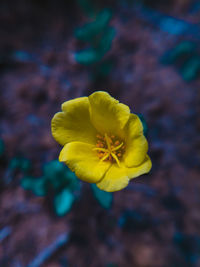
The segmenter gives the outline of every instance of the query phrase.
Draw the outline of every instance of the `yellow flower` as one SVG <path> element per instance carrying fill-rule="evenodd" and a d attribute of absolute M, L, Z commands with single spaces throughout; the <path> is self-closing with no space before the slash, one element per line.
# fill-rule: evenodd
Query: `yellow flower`
<path fill-rule="evenodd" d="M 129 107 L 112 98 L 108 93 L 102 91 L 98 91 L 87 97 L 82 97 L 67 101 L 62 104 L 62 112 L 56 113 L 52 120 L 52 132 L 53 136 L 57 142 L 64 146 L 59 156 L 59 161 L 66 163 L 71 170 L 75 172 L 76 176 L 82 180 L 91 183 L 95 183 L 102 190 L 110 192 L 121 190 L 128 185 L 129 180 L 150 171 L 152 165 L 149 156 L 147 155 L 148 145 L 147 141 L 143 134 L 143 127 L 141 122 L 137 115 L 130 113 Z"/>

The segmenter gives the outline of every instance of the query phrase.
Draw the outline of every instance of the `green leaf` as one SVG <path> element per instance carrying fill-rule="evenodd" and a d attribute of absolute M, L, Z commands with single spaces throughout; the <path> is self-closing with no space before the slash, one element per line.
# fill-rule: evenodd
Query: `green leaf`
<path fill-rule="evenodd" d="M 93 17 L 96 11 L 96 10 L 93 4 L 93 1 L 89 0 L 78 0 L 78 3 L 82 9 L 87 15 Z"/>
<path fill-rule="evenodd" d="M 105 266 L 108 267 L 118 267 L 118 265 L 114 263 L 109 263 Z"/>
<path fill-rule="evenodd" d="M 147 136 L 148 131 L 148 127 L 145 119 L 143 115 L 142 114 L 138 114 L 138 118 L 139 117 L 141 121 L 143 126 L 143 130 L 144 136 Z"/>
<path fill-rule="evenodd" d="M 191 81 L 195 79 L 199 76 L 200 72 L 200 58 L 198 57 L 194 57 L 192 58 L 184 64 L 185 65 L 181 68 L 180 72 L 182 76 L 185 81 Z"/>
<path fill-rule="evenodd" d="M 9 163 L 9 164 L 8 168 L 12 170 L 14 170 L 18 169 L 24 172 L 28 172 L 29 171 L 31 166 L 31 162 L 28 159 L 20 157 L 16 157 L 12 159 L 11 160 Z"/>
<path fill-rule="evenodd" d="M 20 166 L 19 167 L 22 171 L 27 173 L 30 169 L 31 168 L 31 164 L 30 160 L 29 160 L 25 158 L 21 158 L 20 162 Z"/>
<path fill-rule="evenodd" d="M 24 177 L 21 181 L 21 186 L 26 190 L 30 190 L 37 196 L 45 196 L 47 192 L 46 190 L 45 179 L 42 177 L 38 178 L 30 177 L 26 176 L 28 177 Z"/>
<path fill-rule="evenodd" d="M 76 38 L 83 41 L 87 41 L 90 42 L 95 41 L 97 35 L 98 35 L 103 31 L 104 31 L 108 24 L 111 18 L 112 14 L 110 10 L 109 9 L 105 9 L 97 15 L 95 21 L 88 23 L 81 27 L 76 30 L 75 33 Z"/>
<path fill-rule="evenodd" d="M 18 169 L 20 166 L 20 159 L 18 158 L 14 158 L 10 160 L 12 161 L 9 162 L 8 168 L 12 170 Z"/>
<path fill-rule="evenodd" d="M 5 145 L 2 139 L 0 139 L 0 155 L 1 157 L 4 153 L 5 149 Z"/>
<path fill-rule="evenodd" d="M 95 197 L 99 203 L 103 208 L 108 209 L 111 207 L 112 203 L 113 196 L 112 193 L 107 192 L 99 189 L 96 185 L 97 184 L 91 184 L 92 190 Z"/>
<path fill-rule="evenodd" d="M 60 190 L 62 186 L 65 181 L 65 176 L 68 169 L 64 164 L 59 162 L 60 161 L 55 160 L 49 162 L 44 165 L 43 174 L 44 172 L 44 177 L 46 178 L 48 186 L 52 186 L 54 190 Z"/>
<path fill-rule="evenodd" d="M 69 212 L 71 208 L 74 201 L 74 196 L 68 189 L 64 189 L 64 190 L 55 196 L 54 201 L 54 206 L 56 213 L 58 216 L 62 216 Z"/>
<path fill-rule="evenodd" d="M 66 180 L 65 187 L 66 187 L 71 191 L 79 190 L 80 188 L 80 183 L 78 179 L 75 174 L 74 172 L 73 174 L 73 172 L 69 170 L 70 171 L 66 172 L 65 178 Z"/>
<path fill-rule="evenodd" d="M 50 178 L 50 179 L 58 176 L 63 175 L 63 174 L 66 170 L 65 166 L 60 162 L 58 160 L 55 160 L 48 162 L 44 164 L 43 172 L 45 177 Z"/>
<path fill-rule="evenodd" d="M 192 55 L 193 56 L 196 51 L 196 44 L 193 43 L 189 41 L 185 41 L 180 43 L 179 44 L 169 51 L 165 53 L 163 57 L 161 58 L 161 62 L 164 64 L 170 64 L 175 63 L 180 60 L 180 61 L 184 61 L 189 59 Z"/>
<path fill-rule="evenodd" d="M 98 48 L 101 52 L 103 54 L 107 53 L 111 48 L 112 42 L 116 34 L 116 32 L 114 28 L 112 27 L 108 27 L 103 34 Z"/>
<path fill-rule="evenodd" d="M 46 177 L 46 182 L 48 186 L 48 187 L 52 187 L 54 190 L 55 191 L 59 191 L 63 188 L 65 187 L 72 191 L 78 189 L 79 187 L 79 182 L 76 176 L 75 175 L 67 166 L 60 162 L 56 160 L 49 162 L 44 165 L 44 169 L 43 171 L 45 179 Z"/>
<path fill-rule="evenodd" d="M 97 62 L 101 59 L 102 55 L 97 53 L 96 51 L 91 48 L 91 49 L 81 51 L 75 54 L 75 60 L 79 63 L 84 65 L 88 65 L 93 64 Z"/>

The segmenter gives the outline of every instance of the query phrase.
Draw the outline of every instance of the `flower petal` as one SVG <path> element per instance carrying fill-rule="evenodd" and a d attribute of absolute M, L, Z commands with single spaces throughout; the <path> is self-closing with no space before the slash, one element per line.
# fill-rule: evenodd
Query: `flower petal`
<path fill-rule="evenodd" d="M 126 171 L 129 178 L 130 179 L 136 178 L 137 177 L 143 174 L 147 173 L 151 170 L 152 164 L 150 157 L 147 154 L 146 157 L 142 164 L 138 166 L 130 168 L 127 168 Z"/>
<path fill-rule="evenodd" d="M 98 188 L 105 191 L 110 192 L 118 191 L 124 188 L 128 185 L 130 179 L 135 178 L 141 175 L 149 172 L 152 166 L 151 160 L 150 159 L 148 155 L 147 155 L 143 163 L 140 165 L 136 167 L 131 168 L 127 168 L 123 162 L 120 163 L 121 167 L 120 166 L 119 168 L 117 164 L 113 164 L 108 170 L 102 180 L 96 184 Z"/>
<path fill-rule="evenodd" d="M 110 192 L 118 191 L 124 188 L 128 185 L 129 181 L 129 179 L 125 167 L 119 168 L 117 164 L 112 164 L 112 166 L 108 170 L 102 180 L 96 184 L 98 188 L 105 191 Z"/>
<path fill-rule="evenodd" d="M 64 162 L 66 163 L 71 170 L 75 172 L 76 176 L 82 180 L 87 182 L 94 183 L 98 182 L 104 175 L 107 170 L 110 166 L 110 162 L 100 161 L 100 160 L 97 155 L 96 151 L 93 151 L 94 146 L 93 145 L 80 142 L 72 142 L 70 143 L 65 145 L 61 152 L 59 157 L 59 161 Z"/>
<path fill-rule="evenodd" d="M 79 141 L 87 143 L 91 143 L 91 144 L 96 142 L 96 130 L 92 125 L 90 119 L 89 106 L 90 108 L 88 97 L 82 97 L 67 101 L 62 104 L 62 108 L 63 112 L 56 113 L 52 120 L 51 126 L 52 128 L 52 134 L 56 141 L 62 145 L 64 145 L 67 143 L 75 141 Z"/>
<path fill-rule="evenodd" d="M 131 114 L 128 122 L 126 126 L 125 125 L 126 139 L 126 151 L 124 157 L 124 161 L 126 166 L 129 167 L 137 166 L 141 164 L 144 160 L 146 156 L 146 154 L 148 150 L 148 143 L 144 135 L 143 134 L 143 127 L 141 122 L 138 116 L 134 114 Z"/>
<path fill-rule="evenodd" d="M 108 93 L 102 91 L 98 91 L 90 95 L 89 98 L 90 103 L 91 107 L 91 120 L 96 129 L 101 133 L 116 134 L 122 135 L 122 131 L 121 131 L 128 120 L 130 115 L 130 112 L 129 107 L 123 104 L 119 103 L 119 101 L 110 96 Z"/>

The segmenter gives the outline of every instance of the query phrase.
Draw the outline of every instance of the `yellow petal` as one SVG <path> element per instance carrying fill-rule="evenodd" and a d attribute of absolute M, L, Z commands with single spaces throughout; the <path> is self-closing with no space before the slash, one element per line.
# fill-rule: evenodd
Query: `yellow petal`
<path fill-rule="evenodd" d="M 105 191 L 110 192 L 118 191 L 124 188 L 128 185 L 129 179 L 125 167 L 119 168 L 117 164 L 112 164 L 112 165 L 108 170 L 102 180 L 96 184 L 98 188 Z"/>
<path fill-rule="evenodd" d="M 56 141 L 62 145 L 64 145 L 67 143 L 75 141 L 79 141 L 92 144 L 96 142 L 96 130 L 92 125 L 90 120 L 89 105 L 90 107 L 89 101 L 87 97 L 77 98 L 72 100 L 66 101 L 62 106 L 63 112 L 56 113 L 52 120 L 51 126 L 52 128 L 52 134 Z"/>
<path fill-rule="evenodd" d="M 148 143 L 144 135 L 143 134 L 143 127 L 141 122 L 138 116 L 134 114 L 131 114 L 128 122 L 126 126 L 125 125 L 126 139 L 126 151 L 124 157 L 124 161 L 126 166 L 128 167 L 132 167 L 140 165 L 144 160 L 146 156 L 148 149 Z"/>
<path fill-rule="evenodd" d="M 124 188 L 128 185 L 130 179 L 135 178 L 141 175 L 149 172 L 152 166 L 151 160 L 150 159 L 148 155 L 147 155 L 143 163 L 140 165 L 136 167 L 132 168 L 127 168 L 123 162 L 120 163 L 120 167 L 119 168 L 117 164 L 112 164 L 112 165 L 108 170 L 102 180 L 96 184 L 100 189 L 105 191 L 110 192 L 118 191 Z"/>
<path fill-rule="evenodd" d="M 65 145 L 61 152 L 59 157 L 59 161 L 64 162 L 66 163 L 71 170 L 75 172 L 76 176 L 82 180 L 91 183 L 95 183 L 99 181 L 104 175 L 110 165 L 110 161 L 100 161 L 100 160 L 97 155 L 97 151 L 93 151 L 94 145 L 78 142 L 72 142 L 70 143 Z"/>
<path fill-rule="evenodd" d="M 123 104 L 119 103 L 119 101 L 110 96 L 108 93 L 101 91 L 97 91 L 89 96 L 89 99 L 91 107 L 91 120 L 93 124 L 98 131 L 102 133 L 115 134 L 122 135 L 122 130 L 124 126 L 128 120 L 130 115 L 130 112 L 129 107 Z"/>
<path fill-rule="evenodd" d="M 140 166 L 129 168 L 127 168 L 126 171 L 129 178 L 130 179 L 135 178 L 143 174 L 147 173 L 151 170 L 152 164 L 151 160 L 147 154 L 146 157 L 142 164 L 138 165 Z"/>

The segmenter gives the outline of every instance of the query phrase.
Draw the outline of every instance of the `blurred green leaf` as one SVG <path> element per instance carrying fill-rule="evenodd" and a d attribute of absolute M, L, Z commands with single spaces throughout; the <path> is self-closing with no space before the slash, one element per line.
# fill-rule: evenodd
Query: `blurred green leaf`
<path fill-rule="evenodd" d="M 161 58 L 161 62 L 164 64 L 171 64 L 176 62 L 180 60 L 183 61 L 187 60 L 192 56 L 195 54 L 196 50 L 196 44 L 192 42 L 188 41 L 183 41 L 185 42 L 182 42 L 177 45 L 172 49 L 164 54 L 165 55 Z"/>
<path fill-rule="evenodd" d="M 75 173 L 71 172 L 73 171 L 68 171 L 66 174 L 67 188 L 71 191 L 79 190 L 80 188 L 80 183 L 77 177 L 76 177 Z"/>
<path fill-rule="evenodd" d="M 0 155 L 1 157 L 4 153 L 5 149 L 5 145 L 3 140 L 1 138 L 0 140 Z"/>
<path fill-rule="evenodd" d="M 105 9 L 99 13 L 96 17 L 95 21 L 88 23 L 81 27 L 75 31 L 75 35 L 77 39 L 84 41 L 92 42 L 95 41 L 97 35 L 98 35 L 104 31 L 108 24 L 111 18 L 112 14 L 110 10 L 109 9 Z"/>
<path fill-rule="evenodd" d="M 166 17 L 168 18 L 163 18 L 160 22 L 160 26 L 161 30 L 162 30 L 174 35 L 179 35 L 184 33 L 189 28 L 189 24 L 186 22 L 177 20 L 171 17 Z"/>
<path fill-rule="evenodd" d="M 91 184 L 91 186 L 93 193 L 95 197 L 99 203 L 103 208 L 108 209 L 111 207 L 112 203 L 113 196 L 112 193 L 111 193 L 104 191 L 100 190 L 96 185 L 97 184 Z"/>
<path fill-rule="evenodd" d="M 88 65 L 93 64 L 99 61 L 100 60 L 102 55 L 97 53 L 96 51 L 91 48 L 91 49 L 81 51 L 76 53 L 75 56 L 75 60 L 79 63 L 84 65 Z"/>
<path fill-rule="evenodd" d="M 199 76 L 200 72 L 200 57 L 194 57 L 192 58 L 186 62 L 180 70 L 180 72 L 182 76 L 185 81 L 191 81 L 195 79 Z"/>
<path fill-rule="evenodd" d="M 30 160 L 26 159 L 27 158 L 22 158 L 20 162 L 20 168 L 22 171 L 27 173 L 30 169 L 31 168 L 31 164 Z"/>
<path fill-rule="evenodd" d="M 12 170 L 14 170 L 18 169 L 22 171 L 27 173 L 30 169 L 31 167 L 31 163 L 28 159 L 20 157 L 16 157 L 12 159 L 11 160 L 9 163 L 9 164 L 8 168 Z"/>
<path fill-rule="evenodd" d="M 20 168 L 20 159 L 18 158 L 14 158 L 10 160 L 12 161 L 9 162 L 9 164 L 8 168 L 13 170 L 16 169 Z"/>
<path fill-rule="evenodd" d="M 114 28 L 112 27 L 108 27 L 104 32 L 100 41 L 98 49 L 100 50 L 102 54 L 104 54 L 108 52 L 111 48 L 112 42 L 115 36 L 116 32 Z"/>
<path fill-rule="evenodd" d="M 143 127 L 143 132 L 146 137 L 148 132 L 148 127 L 145 119 L 143 115 L 142 114 L 138 114 L 138 116 L 140 119 L 142 123 Z"/>
<path fill-rule="evenodd" d="M 92 70 L 90 74 L 91 74 L 91 80 L 97 81 L 100 80 L 104 79 L 107 75 L 108 76 L 111 71 L 113 67 L 113 61 L 109 59 L 108 59 L 101 61 L 97 64 L 94 66 L 92 66 Z"/>
<path fill-rule="evenodd" d="M 58 216 L 62 216 L 66 214 L 71 208 L 74 201 L 74 196 L 68 189 L 64 189 L 64 190 L 55 196 L 54 201 L 54 206 L 56 213 Z"/>
<path fill-rule="evenodd" d="M 52 161 L 51 161 L 45 164 L 43 170 L 43 174 L 46 180 L 49 187 L 52 186 L 54 190 L 59 190 L 62 186 L 64 182 L 65 178 L 65 174 L 68 170 L 66 166 L 65 165 L 56 160 Z"/>
<path fill-rule="evenodd" d="M 109 263 L 105 266 L 108 267 L 118 267 L 118 265 L 114 263 Z"/>
<path fill-rule="evenodd" d="M 82 9 L 88 16 L 93 17 L 95 15 L 96 11 L 94 4 L 93 6 L 93 1 L 89 0 L 78 0 L 78 3 Z"/>
<path fill-rule="evenodd" d="M 75 190 L 79 188 L 79 182 L 76 176 L 75 175 L 67 166 L 60 162 L 56 160 L 54 161 L 52 161 L 45 164 L 44 167 L 43 171 L 45 179 L 47 180 L 47 185 L 52 187 L 54 190 L 55 191 L 59 191 L 64 188 L 62 187 L 66 187 L 70 190 Z"/>
<path fill-rule="evenodd" d="M 63 175 L 63 173 L 66 169 L 64 165 L 60 162 L 58 160 L 54 160 L 49 162 L 48 162 L 44 164 L 43 171 L 44 176 L 51 179 L 58 176 Z"/>
<path fill-rule="evenodd" d="M 46 190 L 45 179 L 41 178 L 43 177 L 38 178 L 30 177 L 24 177 L 21 181 L 21 186 L 26 190 L 31 190 L 35 195 L 40 196 L 45 196 L 47 192 Z"/>

